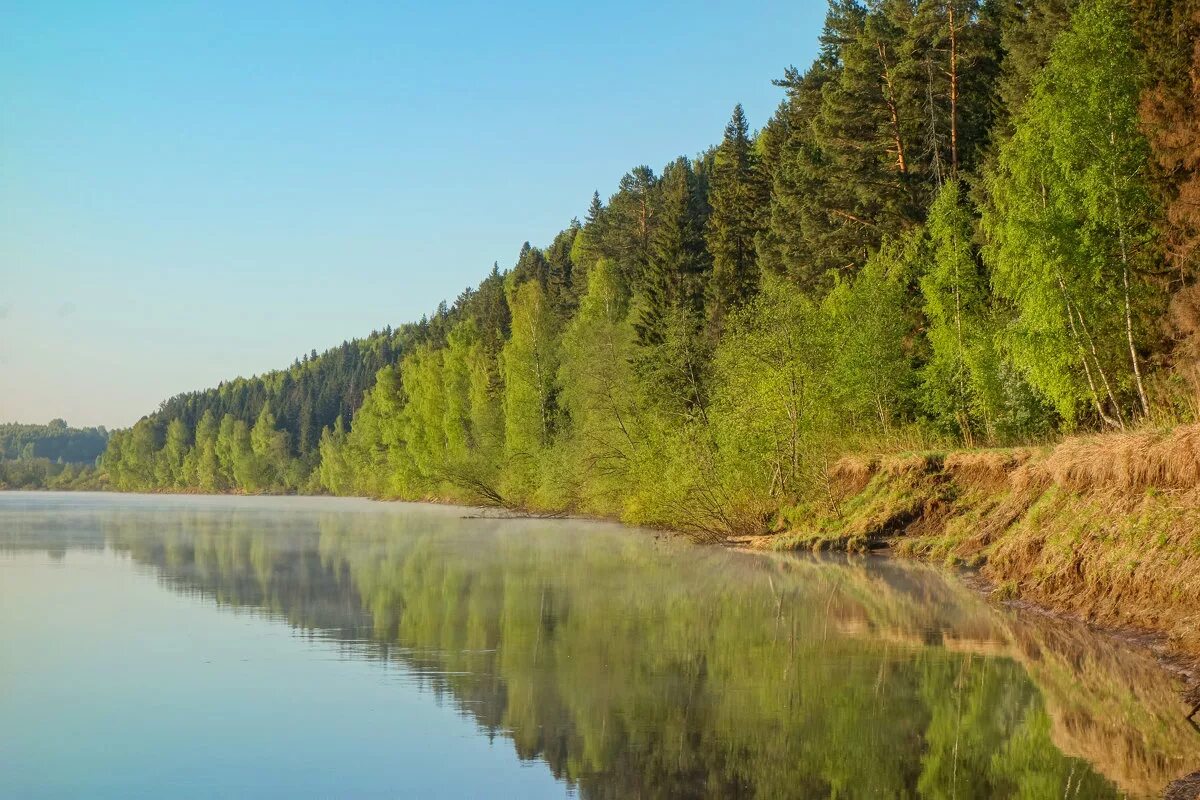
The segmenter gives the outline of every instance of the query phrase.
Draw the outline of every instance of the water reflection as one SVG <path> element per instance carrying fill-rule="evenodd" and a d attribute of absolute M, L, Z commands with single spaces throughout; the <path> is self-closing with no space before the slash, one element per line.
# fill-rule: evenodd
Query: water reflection
<path fill-rule="evenodd" d="M 458 510 L 295 499 L 45 497 L 6 500 L 0 507 L 0 550 L 110 548 L 155 573 L 169 589 L 279 618 L 298 629 L 335 640 L 353 657 L 399 661 L 419 675 L 423 688 L 453 703 L 487 735 L 508 737 L 522 760 L 540 760 L 584 797 L 1106 797 L 1155 795 L 1171 780 L 1200 766 L 1200 737 L 1185 723 L 1174 683 L 1147 657 L 1060 620 L 998 612 L 961 584 L 920 565 L 876 559 L 848 560 L 750 556 L 574 521 L 464 520 Z"/>

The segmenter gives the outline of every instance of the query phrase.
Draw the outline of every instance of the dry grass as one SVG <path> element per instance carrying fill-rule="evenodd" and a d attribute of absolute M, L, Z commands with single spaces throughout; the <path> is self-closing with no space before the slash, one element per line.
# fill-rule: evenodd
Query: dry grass
<path fill-rule="evenodd" d="M 943 460 L 942 456 L 938 454 L 905 453 L 901 454 L 884 456 L 880 461 L 880 470 L 883 474 L 893 477 L 902 477 L 926 474 L 941 468 Z"/>
<path fill-rule="evenodd" d="M 957 451 L 945 456 L 945 468 L 960 485 L 991 491 L 1005 488 L 1016 470 L 1034 457 L 1035 451 L 1027 448 L 1000 450 Z"/>
<path fill-rule="evenodd" d="M 1015 581 L 1020 595 L 1055 608 L 1072 611 L 1096 623 L 1135 627 L 1164 632 L 1183 650 L 1200 654 L 1200 492 L 1193 491 L 1178 495 L 1150 494 L 1133 503 L 1125 495 L 1108 493 L 1076 494 L 1055 486 L 1039 498 L 996 542 L 988 554 L 986 572 L 998 579 Z"/>
<path fill-rule="evenodd" d="M 1184 425 L 1167 432 L 1142 432 L 1069 439 L 1058 445 L 1047 460 L 1045 466 L 1057 484 L 1077 492 L 1096 492 L 1104 490 L 1116 490 L 1127 493 L 1139 493 L 1149 488 L 1169 490 L 1188 490 L 1200 486 L 1200 425 Z"/>
<path fill-rule="evenodd" d="M 1166 633 L 1180 649 L 1200 654 L 1200 425 L 1186 425 L 1164 432 L 1148 431 L 1069 439 L 1052 448 L 1030 448 L 841 458 L 829 472 L 839 497 L 835 512 L 803 507 L 790 514 L 791 528 L 775 539 L 775 547 L 863 550 L 884 545 L 924 558 L 981 565 L 992 580 L 1013 594 L 1108 625 L 1137 627 Z"/>
<path fill-rule="evenodd" d="M 854 455 L 846 455 L 833 464 L 829 472 L 830 483 L 839 497 L 843 497 L 860 492 L 864 489 L 878 468 L 878 460 L 871 458 Z"/>

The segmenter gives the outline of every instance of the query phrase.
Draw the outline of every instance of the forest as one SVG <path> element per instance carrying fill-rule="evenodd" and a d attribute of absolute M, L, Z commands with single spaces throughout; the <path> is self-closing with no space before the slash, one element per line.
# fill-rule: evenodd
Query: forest
<path fill-rule="evenodd" d="M 99 475 L 94 467 L 106 448 L 109 434 L 105 428 L 71 428 L 63 419 L 54 419 L 45 425 L 10 423 L 0 424 L 0 489 L 50 488 L 63 489 L 99 488 Z"/>
<path fill-rule="evenodd" d="M 1200 399 L 1200 254 L 1200 1 L 1190 0 L 831 0 L 816 60 L 775 80 L 783 98 L 774 115 L 756 132 L 736 105 L 718 143 L 695 157 L 681 156 L 658 170 L 637 165 L 544 247 L 522 245 L 517 259 L 424 320 L 303 358 L 286 370 L 171 399 L 131 428 L 113 433 L 101 463 L 106 482 L 120 490 L 299 492 L 442 500 L 597 515 L 718 535 L 763 532 L 785 511 L 828 493 L 830 466 L 843 454 L 1000 447 L 1050 441 L 1069 433 L 1161 429 L 1197 421 Z"/>

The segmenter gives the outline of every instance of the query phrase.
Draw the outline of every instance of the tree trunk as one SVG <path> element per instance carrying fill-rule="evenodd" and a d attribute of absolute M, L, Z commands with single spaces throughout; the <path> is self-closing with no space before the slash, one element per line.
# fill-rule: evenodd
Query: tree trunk
<path fill-rule="evenodd" d="M 881 76 L 886 90 L 885 97 L 889 112 L 898 170 L 902 174 L 907 174 L 907 164 L 900 126 L 898 110 L 893 83 L 889 66 L 887 60 L 886 46 L 881 42 L 877 42 L 877 50 L 879 54 L 883 71 Z"/>
<path fill-rule="evenodd" d="M 1118 220 L 1118 234 L 1121 254 L 1123 294 L 1126 338 L 1142 412 L 1144 416 L 1149 416 L 1150 411 L 1141 373 L 1139 360 L 1136 351 L 1133 332 L 1131 295 L 1129 275 L 1128 253 L 1125 232 L 1125 226 L 1122 218 L 1121 203 L 1114 174 L 1113 179 L 1114 198 Z"/>
<path fill-rule="evenodd" d="M 1104 423 L 1123 430 L 1123 421 L 1118 417 L 1115 421 L 1104 412 L 1097 388 L 1088 359 L 1088 352 L 1084 345 L 1083 339 L 1076 324 L 1074 307 L 1064 283 L 1060 276 L 1058 283 L 1067 310 L 1069 326 L 1072 336 L 1080 352 L 1081 361 L 1089 387 L 1094 406 L 1099 416 Z M 1080 326 L 1084 325 L 1080 314 Z M 1097 360 L 1097 370 L 1101 368 Z M 1108 398 L 1112 400 L 1111 390 Z M 1094 357 L 1094 346 L 1092 350 Z"/>

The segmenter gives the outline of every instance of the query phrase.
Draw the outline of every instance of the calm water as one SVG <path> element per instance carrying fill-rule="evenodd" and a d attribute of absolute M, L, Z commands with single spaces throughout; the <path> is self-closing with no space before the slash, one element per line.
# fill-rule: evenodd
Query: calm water
<path fill-rule="evenodd" d="M 1151 660 L 1073 625 L 995 609 L 940 570 L 880 559 L 840 560 L 745 555 L 582 521 L 464 519 L 465 510 L 333 499 L 156 497 L 112 495 L 0 493 L 0 797 L 563 797 L 1108 797 L 1152 795 L 1174 778 L 1200 768 L 1200 736 L 1185 724 L 1172 681 Z"/>

